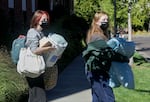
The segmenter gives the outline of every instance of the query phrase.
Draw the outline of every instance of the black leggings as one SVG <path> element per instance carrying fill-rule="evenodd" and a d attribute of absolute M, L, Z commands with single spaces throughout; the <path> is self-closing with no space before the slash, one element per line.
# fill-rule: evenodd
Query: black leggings
<path fill-rule="evenodd" d="M 45 89 L 44 81 L 43 74 L 39 76 L 40 77 L 34 78 L 26 77 L 26 79 L 30 88 L 37 87 L 44 89 Z"/>
<path fill-rule="evenodd" d="M 43 74 L 39 76 L 40 77 L 34 78 L 26 77 L 27 83 L 28 81 L 29 89 L 29 95 L 28 102 L 47 102 L 46 96 L 45 89 L 44 81 Z"/>

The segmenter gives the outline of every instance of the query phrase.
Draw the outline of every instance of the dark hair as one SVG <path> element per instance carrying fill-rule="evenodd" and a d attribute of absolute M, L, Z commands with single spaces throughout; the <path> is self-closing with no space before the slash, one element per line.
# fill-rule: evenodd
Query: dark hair
<path fill-rule="evenodd" d="M 49 15 L 47 11 L 39 10 L 35 11 L 35 12 L 31 20 L 30 27 L 30 28 L 34 28 L 37 27 L 38 24 L 42 16 L 42 15 L 46 14 L 48 19 L 48 23 L 50 20 L 50 19 Z"/>

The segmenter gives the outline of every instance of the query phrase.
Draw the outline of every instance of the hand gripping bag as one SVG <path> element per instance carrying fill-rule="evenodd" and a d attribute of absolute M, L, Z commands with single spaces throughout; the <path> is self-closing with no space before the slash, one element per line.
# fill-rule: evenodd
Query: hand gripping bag
<path fill-rule="evenodd" d="M 46 67 L 52 67 L 57 61 L 61 55 L 62 55 L 68 44 L 68 43 L 64 38 L 64 37 L 58 34 L 54 33 L 53 34 L 49 34 L 47 38 L 51 43 L 53 47 L 54 46 L 56 49 L 56 50 L 49 52 L 44 55 L 44 59 L 46 64 Z"/>

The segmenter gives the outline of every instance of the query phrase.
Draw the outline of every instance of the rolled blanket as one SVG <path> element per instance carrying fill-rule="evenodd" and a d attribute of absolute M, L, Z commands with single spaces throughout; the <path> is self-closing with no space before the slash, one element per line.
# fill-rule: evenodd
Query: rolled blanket
<path fill-rule="evenodd" d="M 111 64 L 110 70 L 109 72 L 110 76 L 109 85 L 112 87 L 119 87 L 121 85 L 125 87 L 126 88 L 130 89 L 134 89 L 135 85 L 134 84 L 134 77 L 131 67 L 127 62 L 114 62 L 114 60 Z M 126 41 L 125 39 L 121 38 L 114 38 L 110 39 L 107 43 L 114 51 L 128 57 L 129 58 L 130 58 L 134 55 L 135 49 L 135 43 L 133 42 Z"/>
<path fill-rule="evenodd" d="M 135 43 L 132 41 L 126 41 L 125 39 L 121 38 L 111 38 L 107 43 L 114 51 L 119 53 L 123 55 L 129 57 L 127 58 L 131 58 L 134 54 L 135 50 Z"/>

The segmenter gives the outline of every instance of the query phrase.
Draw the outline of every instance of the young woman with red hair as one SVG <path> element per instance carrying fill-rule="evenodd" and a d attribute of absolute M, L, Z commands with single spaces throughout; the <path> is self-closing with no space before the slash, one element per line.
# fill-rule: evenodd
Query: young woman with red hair
<path fill-rule="evenodd" d="M 49 51 L 55 50 L 56 49 L 51 46 L 45 47 L 39 47 L 39 43 L 40 39 L 42 39 L 44 36 L 44 32 L 43 34 L 42 30 L 48 27 L 50 19 L 49 15 L 46 11 L 40 10 L 36 10 L 31 20 L 30 27 L 30 28 L 27 33 L 26 44 L 25 42 L 26 47 L 30 47 L 31 51 L 35 54 L 39 55 L 43 55 L 45 53 Z M 47 102 L 45 90 L 45 88 L 43 74 L 41 74 L 41 75 L 35 78 L 26 77 L 27 83 L 28 81 L 29 89 L 29 97 L 28 102 Z"/>

